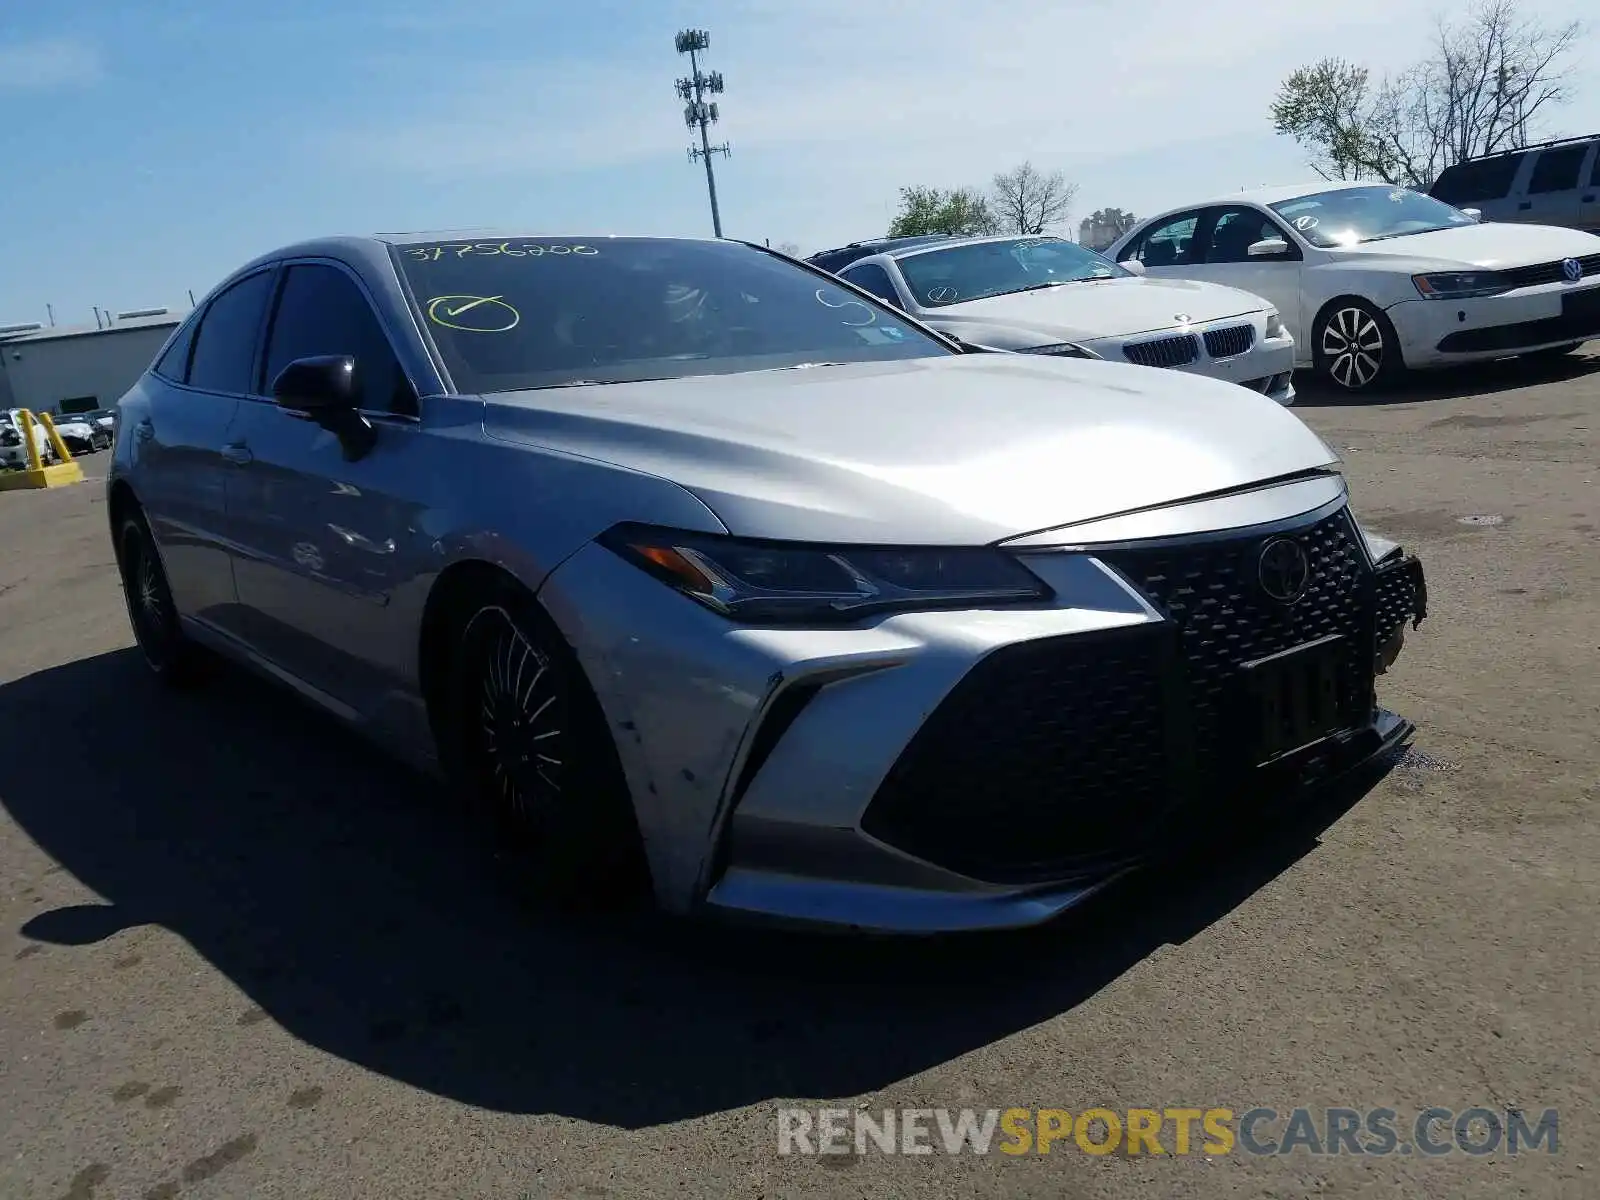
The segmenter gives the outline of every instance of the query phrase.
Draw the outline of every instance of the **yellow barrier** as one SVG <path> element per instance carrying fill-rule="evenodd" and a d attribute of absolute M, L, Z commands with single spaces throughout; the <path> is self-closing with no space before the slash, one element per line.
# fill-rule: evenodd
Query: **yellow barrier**
<path fill-rule="evenodd" d="M 28 409 L 17 410 L 27 458 L 27 466 L 21 470 L 0 472 L 0 491 L 20 489 L 45 488 L 83 482 L 85 477 L 55 427 L 49 413 L 41 413 L 38 418 Z M 52 464 L 42 462 L 33 429 L 37 423 L 45 430 L 50 444 L 60 461 Z"/>

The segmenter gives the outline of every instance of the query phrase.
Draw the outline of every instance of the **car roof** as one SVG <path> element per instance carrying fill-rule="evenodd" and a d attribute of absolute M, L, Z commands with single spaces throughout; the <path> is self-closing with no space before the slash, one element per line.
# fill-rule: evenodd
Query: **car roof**
<path fill-rule="evenodd" d="M 1048 240 L 1069 242 L 1071 240 L 1056 234 L 1039 234 L 1035 235 L 1013 234 L 1000 235 L 953 236 L 935 245 L 908 247 L 902 250 L 893 250 L 882 252 L 888 257 L 898 260 L 953 247 L 1013 241 L 1023 239 L 1031 241 Z"/>

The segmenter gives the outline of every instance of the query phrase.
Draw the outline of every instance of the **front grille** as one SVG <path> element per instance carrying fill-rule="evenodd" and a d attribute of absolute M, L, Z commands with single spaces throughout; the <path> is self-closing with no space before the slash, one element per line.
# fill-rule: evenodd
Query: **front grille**
<path fill-rule="evenodd" d="M 1127 360 L 1138 365 L 1162 368 L 1180 367 L 1195 362 L 1199 355 L 1199 342 L 1194 334 L 1183 334 L 1124 344 L 1123 353 Z"/>
<path fill-rule="evenodd" d="M 1169 620 L 1116 634 L 1048 639 L 1001 648 L 977 665 L 933 714 L 898 761 L 863 816 L 863 830 L 924 859 L 996 883 L 1052 878 L 1137 855 L 1151 838 L 1166 837 L 1234 802 L 1257 782 L 1247 737 L 1255 725 L 1242 711 L 1242 664 L 1334 634 L 1342 635 L 1340 711 L 1349 729 L 1367 725 L 1374 707 L 1375 579 L 1348 514 L 1344 511 L 1273 536 L 1292 536 L 1307 553 L 1312 575 L 1302 598 L 1286 607 L 1260 592 L 1256 569 L 1265 534 L 1095 552 L 1153 601 Z M 1406 607 L 1398 592 L 1387 603 Z"/>
<path fill-rule="evenodd" d="M 1223 358 L 1232 357 L 1246 352 L 1253 346 L 1255 338 L 1255 328 L 1251 325 L 1246 324 L 1209 330 L 1203 334 L 1207 353 L 1213 358 Z"/>
<path fill-rule="evenodd" d="M 1241 665 L 1334 634 L 1344 635 L 1341 708 L 1352 726 L 1364 722 L 1371 712 L 1373 673 L 1372 574 L 1346 511 L 1341 511 L 1290 534 L 1307 553 L 1312 572 L 1305 594 L 1291 606 L 1268 600 L 1257 583 L 1257 559 L 1265 538 L 1259 535 L 1155 549 L 1127 549 L 1099 555 L 1145 594 L 1178 626 L 1195 742 L 1195 781 L 1201 802 L 1225 799 L 1241 768 L 1239 738 L 1245 723 L 1233 709 Z"/>
<path fill-rule="evenodd" d="M 1017 880 L 1049 877 L 1113 857 L 1139 832 L 1152 830 L 1178 795 L 1173 770 L 1178 761 L 1166 725 L 1182 708 L 1167 666 L 1173 642 L 1171 627 L 1150 625 L 1104 634 L 1049 638 L 1003 646 L 976 664 L 926 722 L 886 778 L 862 819 L 863 831 L 910 853 L 978 878 Z"/>
<path fill-rule="evenodd" d="M 1565 281 L 1562 260 L 1508 269 L 1497 272 L 1512 289 Z M 1583 276 L 1588 277 L 1600 273 L 1600 253 L 1581 257 L 1577 260 L 1583 268 Z"/>
<path fill-rule="evenodd" d="M 1375 643 L 1380 647 L 1417 612 L 1419 598 L 1414 578 L 1397 564 L 1377 572 L 1375 587 Z"/>

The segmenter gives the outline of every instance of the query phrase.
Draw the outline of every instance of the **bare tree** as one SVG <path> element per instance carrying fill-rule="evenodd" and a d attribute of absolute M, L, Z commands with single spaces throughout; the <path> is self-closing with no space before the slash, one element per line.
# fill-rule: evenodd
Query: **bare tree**
<path fill-rule="evenodd" d="M 1429 57 L 1393 77 L 1374 83 L 1365 68 L 1331 58 L 1296 71 L 1284 82 L 1270 110 L 1276 131 L 1292 137 L 1311 153 L 1311 166 L 1326 178 L 1373 179 L 1426 189 L 1445 167 L 1462 160 L 1526 145 L 1541 133 L 1548 111 L 1570 100 L 1569 59 L 1584 31 L 1577 21 L 1554 27 L 1522 15 L 1518 0 L 1476 0 L 1461 23 L 1440 20 Z"/>
<path fill-rule="evenodd" d="M 1042 173 L 1028 161 L 1009 171 L 1000 173 L 993 178 L 990 206 L 1002 232 L 1030 235 L 1042 234 L 1065 220 L 1077 190 L 1076 185 L 1068 184 L 1061 172 Z"/>

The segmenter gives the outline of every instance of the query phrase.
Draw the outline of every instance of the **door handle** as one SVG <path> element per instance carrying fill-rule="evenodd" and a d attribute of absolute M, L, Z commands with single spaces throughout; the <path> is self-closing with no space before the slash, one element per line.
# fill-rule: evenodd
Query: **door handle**
<path fill-rule="evenodd" d="M 147 418 L 139 421 L 134 428 L 134 434 L 136 439 L 141 442 L 150 440 L 155 434 L 153 423 Z"/>
<path fill-rule="evenodd" d="M 245 443 L 241 442 L 225 444 L 221 449 L 221 455 L 224 460 L 234 465 L 245 465 L 253 462 L 253 454 Z"/>

